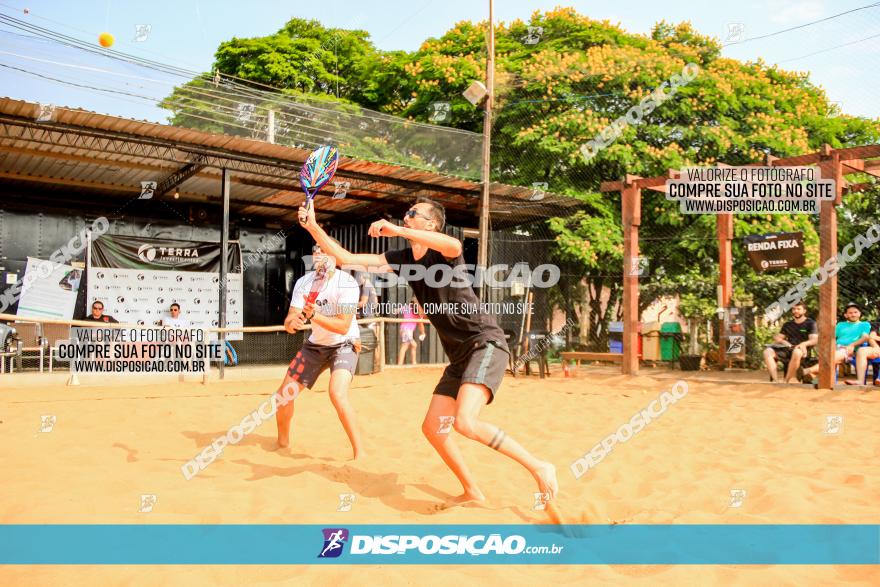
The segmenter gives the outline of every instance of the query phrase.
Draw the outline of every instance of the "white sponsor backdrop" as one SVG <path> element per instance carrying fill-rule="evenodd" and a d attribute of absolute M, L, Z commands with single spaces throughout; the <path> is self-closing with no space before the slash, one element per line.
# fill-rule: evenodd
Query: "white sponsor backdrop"
<path fill-rule="evenodd" d="M 92 302 L 97 299 L 104 303 L 104 313 L 112 316 L 120 322 L 155 326 L 160 320 L 171 318 L 168 310 L 173 301 L 181 305 L 181 317 L 189 320 L 192 327 L 217 327 L 219 323 L 219 292 L 220 282 L 219 273 L 183 271 L 129 269 L 91 267 L 88 270 L 87 311 L 90 311 Z M 243 326 L 242 273 L 229 273 L 226 312 L 227 327 L 235 328 Z M 242 340 L 242 332 L 227 334 L 227 340 Z"/>

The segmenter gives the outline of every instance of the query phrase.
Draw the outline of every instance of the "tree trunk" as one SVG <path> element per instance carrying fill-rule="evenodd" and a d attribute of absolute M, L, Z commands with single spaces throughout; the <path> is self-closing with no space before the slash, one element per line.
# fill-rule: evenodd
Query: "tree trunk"
<path fill-rule="evenodd" d="M 563 309 L 567 324 L 577 320 L 577 313 L 575 309 L 574 298 L 574 285 L 571 279 L 567 274 L 569 272 L 564 272 L 560 278 L 559 285 L 560 290 L 563 294 Z M 575 321 L 575 326 L 566 329 L 564 334 L 566 348 L 572 348 L 572 339 L 577 340 L 579 333 Z"/>
<path fill-rule="evenodd" d="M 591 280 L 593 289 L 591 298 L 589 303 L 590 307 L 590 329 L 587 343 L 592 350 L 603 351 L 602 346 L 603 338 L 607 338 L 607 334 L 603 327 L 602 295 L 604 286 L 604 277 L 596 277 Z"/>

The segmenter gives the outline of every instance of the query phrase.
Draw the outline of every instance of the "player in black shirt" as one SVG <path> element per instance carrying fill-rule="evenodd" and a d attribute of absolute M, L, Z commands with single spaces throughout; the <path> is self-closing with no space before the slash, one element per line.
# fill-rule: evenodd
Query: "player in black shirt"
<path fill-rule="evenodd" d="M 792 319 L 784 324 L 779 333 L 775 335 L 773 344 L 764 349 L 764 359 L 772 382 L 777 382 L 777 360 L 788 363 L 784 379 L 787 384 L 794 378 L 803 359 L 809 353 L 809 347 L 817 345 L 818 339 L 818 333 L 817 326 L 814 320 L 806 316 L 806 306 L 802 303 L 797 303 L 791 309 Z"/>
<path fill-rule="evenodd" d="M 546 501 L 554 498 L 558 490 L 555 468 L 551 463 L 539 460 L 497 426 L 481 420 L 479 416 L 483 406 L 492 402 L 502 380 L 508 360 L 508 351 L 503 333 L 492 316 L 479 312 L 479 300 L 470 286 L 440 285 L 430 277 L 447 273 L 464 264 L 461 241 L 442 232 L 445 224 L 445 210 L 438 203 L 422 198 L 406 212 L 402 228 L 384 220 L 374 222 L 368 231 L 371 237 L 401 237 L 409 241 L 410 247 L 381 254 L 352 254 L 331 239 L 315 220 L 313 207 L 299 209 L 300 223 L 329 255 L 335 257 L 339 266 L 369 267 L 374 271 L 394 272 L 406 279 L 437 333 L 450 362 L 436 388 L 422 425 L 423 433 L 463 486 L 464 492 L 453 500 L 457 503 L 485 500 L 449 431 L 453 428 L 462 435 L 482 443 L 519 462 L 533 475 Z M 418 272 L 403 269 L 404 264 L 410 269 L 426 269 L 420 278 L 413 275 Z M 451 311 L 441 312 L 433 311 L 441 303 Z"/>

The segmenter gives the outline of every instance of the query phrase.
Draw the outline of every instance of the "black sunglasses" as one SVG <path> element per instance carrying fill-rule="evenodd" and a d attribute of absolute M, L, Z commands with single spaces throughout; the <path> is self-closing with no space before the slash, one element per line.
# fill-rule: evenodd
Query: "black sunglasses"
<path fill-rule="evenodd" d="M 411 218 L 416 217 L 420 217 L 427 220 L 433 220 L 433 219 L 421 213 L 414 209 L 410 209 L 403 215 L 406 217 Z"/>

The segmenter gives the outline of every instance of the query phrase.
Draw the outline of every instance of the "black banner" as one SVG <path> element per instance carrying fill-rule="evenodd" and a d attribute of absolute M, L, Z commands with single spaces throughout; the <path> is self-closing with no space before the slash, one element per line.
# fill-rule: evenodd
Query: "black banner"
<path fill-rule="evenodd" d="M 790 233 L 773 233 L 761 235 L 748 235 L 744 239 L 749 262 L 756 271 L 763 272 L 803 267 L 805 263 L 804 255 L 803 232 L 792 232 Z"/>
<path fill-rule="evenodd" d="M 220 269 L 220 244 L 190 241 L 111 235 L 104 234 L 92 242 L 91 267 L 126 269 L 210 272 L 218 273 Z M 230 273 L 241 268 L 239 243 L 230 243 L 227 253 Z"/>

